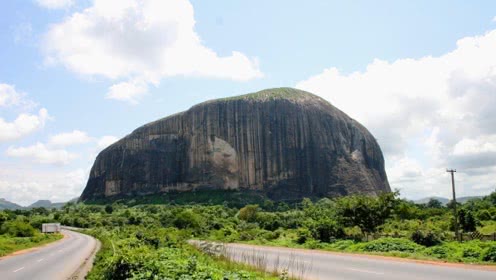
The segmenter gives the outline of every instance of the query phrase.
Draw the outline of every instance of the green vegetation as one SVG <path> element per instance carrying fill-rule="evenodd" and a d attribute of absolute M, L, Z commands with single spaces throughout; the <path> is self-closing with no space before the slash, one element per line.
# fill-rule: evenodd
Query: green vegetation
<path fill-rule="evenodd" d="M 10 211 L 11 210 L 0 211 L 0 257 L 7 255 L 16 251 L 38 246 L 55 241 L 62 238 L 62 234 L 42 234 L 39 229 L 41 225 L 46 219 L 39 213 L 47 213 L 46 209 L 35 209 L 32 211 L 24 211 L 20 210 Z"/>
<path fill-rule="evenodd" d="M 87 232 L 102 241 L 102 249 L 98 254 L 96 263 L 88 279 L 184 279 L 275 279 L 274 275 L 255 270 L 232 262 L 217 255 L 206 255 L 186 242 L 191 239 L 258 244 L 327 250 L 468 263 L 496 264 L 496 241 L 478 241 L 482 234 L 494 234 L 496 225 L 496 192 L 486 197 L 473 200 L 458 206 L 460 224 L 466 240 L 461 243 L 455 241 L 453 230 L 452 204 L 445 206 L 433 200 L 421 206 L 399 198 L 397 193 L 384 194 L 377 197 L 355 196 L 314 201 L 307 199 L 291 204 L 258 199 L 256 203 L 246 204 L 242 207 L 226 203 L 212 206 L 223 196 L 237 196 L 236 192 L 226 194 L 213 194 L 207 202 L 196 204 L 189 202 L 190 197 L 179 197 L 167 204 L 140 204 L 138 200 L 118 200 L 106 205 L 69 203 L 59 210 L 39 208 L 31 210 L 0 211 L 1 232 L 11 240 L 15 238 L 33 238 L 13 236 L 30 236 L 44 222 L 58 221 L 65 225 L 87 228 Z"/>
<path fill-rule="evenodd" d="M 245 266 L 233 263 L 221 258 L 214 257 L 203 254 L 193 247 L 187 244 L 186 240 L 191 237 L 191 231 L 172 228 L 146 227 L 139 226 L 131 226 L 120 229 L 109 230 L 101 228 L 86 231 L 102 241 L 102 248 L 97 256 L 95 267 L 87 277 L 87 279 L 209 279 L 277 279 L 277 277 L 259 272 Z"/>

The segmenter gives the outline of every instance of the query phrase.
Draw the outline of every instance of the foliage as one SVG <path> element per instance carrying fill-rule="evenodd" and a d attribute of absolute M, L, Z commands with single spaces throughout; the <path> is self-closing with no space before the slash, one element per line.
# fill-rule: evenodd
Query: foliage
<path fill-rule="evenodd" d="M 188 236 L 188 232 L 171 228 L 166 229 L 160 228 L 144 228 L 140 226 L 136 227 L 132 226 L 119 230 L 96 229 L 87 232 L 102 240 L 102 248 L 98 254 L 94 268 L 87 277 L 87 279 L 214 279 L 266 279 L 270 277 L 243 267 L 204 255 L 191 246 L 184 242 Z M 159 247 L 153 245 L 143 240 L 159 240 Z M 141 232 L 140 239 L 136 237 L 135 231 Z"/>
<path fill-rule="evenodd" d="M 396 196 L 399 194 L 395 193 L 385 193 L 376 198 L 371 197 L 360 195 L 362 196 L 349 196 L 341 198 L 337 201 L 336 208 L 338 217 L 342 219 L 343 223 L 347 226 L 358 226 L 363 232 L 370 233 L 375 232 L 377 228 L 385 222 L 389 218 L 397 204 Z"/>
<path fill-rule="evenodd" d="M 431 231 L 415 230 L 417 231 L 413 232 L 410 239 L 416 243 L 427 247 L 438 245 L 442 242 L 441 237 L 437 234 L 435 232 Z"/>
<path fill-rule="evenodd" d="M 458 262 L 495 262 L 496 242 L 469 241 L 461 243 L 452 241 L 455 235 L 449 228 L 453 213 L 449 208 L 433 203 L 418 205 L 398 197 L 397 193 L 382 194 L 376 197 L 360 195 L 318 200 L 304 199 L 300 202 L 273 202 L 253 194 L 251 200 L 234 192 L 225 194 L 213 192 L 211 196 L 198 192 L 194 194 L 167 194 L 167 202 L 160 198 L 142 197 L 126 201 L 115 201 L 110 205 L 71 203 L 58 210 L 47 210 L 43 208 L 0 211 L 0 250 L 11 252 L 13 243 L 17 248 L 50 238 L 39 233 L 40 223 L 56 221 L 66 225 L 86 228 L 102 241 L 102 249 L 97 257 L 96 265 L 90 275 L 90 279 L 171 279 L 253 279 L 270 277 L 215 257 L 206 256 L 187 244 L 188 239 L 207 239 L 225 242 L 242 242 L 292 247 L 444 260 Z M 484 234 L 493 234 L 496 230 L 496 194 L 459 205 L 460 221 L 460 227 L 469 232 L 476 230 Z M 194 196 L 199 196 L 204 203 L 190 203 Z M 30 233 L 32 228 L 35 232 L 33 237 L 13 237 Z M 236 196 L 236 203 L 223 203 Z M 2 247 L 6 242 L 12 245 Z"/>
<path fill-rule="evenodd" d="M 240 209 L 238 215 L 239 219 L 249 222 L 254 222 L 257 216 L 257 214 L 259 207 L 258 205 L 246 205 L 246 206 Z"/>
<path fill-rule="evenodd" d="M 463 208 L 458 211 L 458 219 L 461 229 L 465 232 L 472 232 L 476 230 L 477 222 L 473 214 L 472 215 L 472 211 Z"/>
<path fill-rule="evenodd" d="M 370 242 L 362 243 L 357 245 L 356 249 L 366 252 L 390 252 L 394 251 L 401 252 L 408 252 L 412 253 L 423 249 L 423 247 L 411 241 L 405 239 L 397 238 L 381 238 Z"/>
<path fill-rule="evenodd" d="M 28 223 L 18 220 L 13 220 L 15 221 L 10 221 L 6 222 L 1 226 L 0 233 L 3 234 L 7 234 L 13 237 L 31 237 L 35 236 L 36 232 L 36 230 Z"/>
<path fill-rule="evenodd" d="M 482 260 L 492 262 L 496 262 L 496 244 L 489 247 L 484 251 L 482 258 Z"/>
<path fill-rule="evenodd" d="M 174 226 L 175 226 L 180 229 L 188 229 L 199 230 L 200 228 L 200 217 L 191 210 L 187 209 L 182 211 L 178 213 L 173 222 Z"/>
<path fill-rule="evenodd" d="M 428 202 L 426 206 L 429 208 L 441 208 L 443 207 L 442 203 L 438 200 L 434 198 L 431 198 Z"/>

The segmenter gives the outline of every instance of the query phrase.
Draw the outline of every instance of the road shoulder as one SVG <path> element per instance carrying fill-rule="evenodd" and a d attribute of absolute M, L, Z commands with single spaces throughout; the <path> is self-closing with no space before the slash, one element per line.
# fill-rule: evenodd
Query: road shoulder
<path fill-rule="evenodd" d="M 98 251 L 100 250 L 101 246 L 101 242 L 97 239 L 93 237 L 91 237 L 95 239 L 95 245 L 91 253 L 85 260 L 81 265 L 68 279 L 73 280 L 85 279 L 86 276 L 91 270 L 93 266 L 94 260 Z"/>

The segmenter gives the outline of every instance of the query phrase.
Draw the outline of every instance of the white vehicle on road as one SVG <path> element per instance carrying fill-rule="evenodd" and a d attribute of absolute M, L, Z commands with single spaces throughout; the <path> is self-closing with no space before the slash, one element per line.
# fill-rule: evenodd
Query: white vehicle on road
<path fill-rule="evenodd" d="M 45 233 L 59 233 L 61 229 L 61 227 L 60 223 L 46 223 L 42 224 L 42 232 Z"/>

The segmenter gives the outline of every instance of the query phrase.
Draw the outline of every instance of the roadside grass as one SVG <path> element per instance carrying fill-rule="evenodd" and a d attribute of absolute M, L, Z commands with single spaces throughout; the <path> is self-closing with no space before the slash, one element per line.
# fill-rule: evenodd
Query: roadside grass
<path fill-rule="evenodd" d="M 13 253 L 17 251 L 30 248 L 39 246 L 53 242 L 62 238 L 64 236 L 61 234 L 45 234 L 39 233 L 34 236 L 30 237 L 11 237 L 7 235 L 0 235 L 0 257 Z"/>

